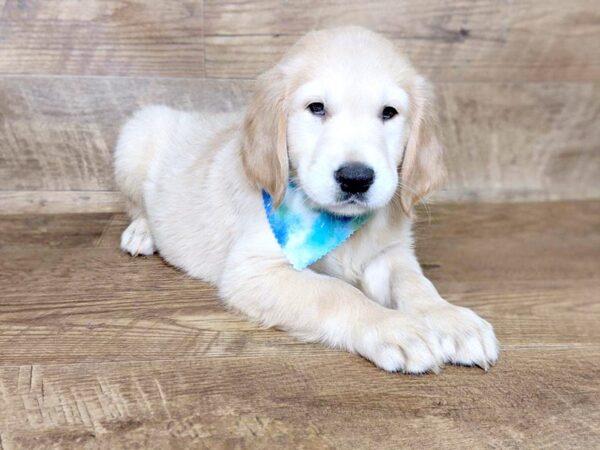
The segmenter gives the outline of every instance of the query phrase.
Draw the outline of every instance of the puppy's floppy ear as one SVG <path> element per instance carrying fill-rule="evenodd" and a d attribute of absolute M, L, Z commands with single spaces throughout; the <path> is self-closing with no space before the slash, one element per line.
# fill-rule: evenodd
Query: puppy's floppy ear
<path fill-rule="evenodd" d="M 289 172 L 286 133 L 287 127 L 286 86 L 284 80 L 284 76 L 276 66 L 258 78 L 256 91 L 248 107 L 243 125 L 242 160 L 245 172 L 249 179 L 258 187 L 266 190 L 271 196 L 275 206 L 279 205 L 283 199 L 287 188 Z"/>
<path fill-rule="evenodd" d="M 412 216 L 412 211 L 415 204 L 440 185 L 445 175 L 445 170 L 443 162 L 443 149 L 438 138 L 438 124 L 433 111 L 434 107 L 434 94 L 431 85 L 423 77 L 418 77 L 413 90 L 410 109 L 410 132 L 400 171 L 401 187 L 401 202 L 402 208 L 407 215 Z"/>

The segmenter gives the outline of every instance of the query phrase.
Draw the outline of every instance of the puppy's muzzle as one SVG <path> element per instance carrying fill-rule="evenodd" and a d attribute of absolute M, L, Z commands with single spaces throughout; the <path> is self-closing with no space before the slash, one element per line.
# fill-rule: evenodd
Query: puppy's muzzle
<path fill-rule="evenodd" d="M 350 194 L 362 194 L 366 193 L 375 180 L 375 173 L 373 169 L 361 163 L 348 163 L 341 166 L 334 174 L 335 179 L 343 193 Z"/>

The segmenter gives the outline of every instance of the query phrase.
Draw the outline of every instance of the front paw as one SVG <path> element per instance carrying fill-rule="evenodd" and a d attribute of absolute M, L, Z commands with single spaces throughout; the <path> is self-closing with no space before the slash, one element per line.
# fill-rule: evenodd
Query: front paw
<path fill-rule="evenodd" d="M 379 367 L 389 372 L 402 372 L 419 374 L 429 372 L 437 373 L 443 363 L 443 350 L 439 337 L 417 317 L 405 316 L 399 313 L 393 312 L 384 315 L 378 319 L 361 328 L 356 340 L 355 351 L 372 362 Z"/>
<path fill-rule="evenodd" d="M 438 334 L 444 355 L 443 361 L 461 365 L 472 366 L 476 365 L 486 370 L 498 360 L 499 354 L 499 346 L 493 328 L 490 323 L 480 317 L 470 309 L 448 304 L 425 312 L 425 322 Z"/>

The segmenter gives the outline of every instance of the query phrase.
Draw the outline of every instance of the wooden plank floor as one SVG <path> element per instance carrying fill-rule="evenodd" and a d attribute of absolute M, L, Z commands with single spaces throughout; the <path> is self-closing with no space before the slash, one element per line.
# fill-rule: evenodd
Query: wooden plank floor
<path fill-rule="evenodd" d="M 0 216 L 0 448 L 166 448 L 170 447 L 223 448 L 598 448 L 600 440 L 600 202 L 571 202 L 567 203 L 438 205 L 432 208 L 430 221 L 425 214 L 418 230 L 418 250 L 425 269 L 447 299 L 472 308 L 495 325 L 503 350 L 500 362 L 487 373 L 476 368 L 448 367 L 438 375 L 412 376 L 385 373 L 359 357 L 315 345 L 301 344 L 277 330 L 264 330 L 223 309 L 209 285 L 186 277 L 157 258 L 129 258 L 118 251 L 118 237 L 126 223 L 123 215 L 104 214 Z"/>

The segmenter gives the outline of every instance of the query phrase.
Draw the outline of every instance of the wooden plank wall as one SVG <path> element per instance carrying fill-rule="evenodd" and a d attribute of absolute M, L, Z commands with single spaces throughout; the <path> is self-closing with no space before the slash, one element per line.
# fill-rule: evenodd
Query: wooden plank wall
<path fill-rule="evenodd" d="M 600 6 L 596 0 L 526 0 L 515 2 L 488 0 L 454 1 L 428 0 L 328 1 L 240 0 L 233 2 L 210 0 L 0 0 L 0 212 L 25 211 L 114 211 L 123 207 L 111 180 L 110 155 L 120 123 L 137 107 L 152 103 L 164 103 L 187 109 L 225 110 L 242 108 L 252 89 L 252 78 L 275 62 L 288 45 L 310 29 L 347 24 L 365 25 L 392 38 L 437 86 L 450 176 L 447 188 L 438 197 L 453 200 L 538 200 L 600 197 Z"/>

